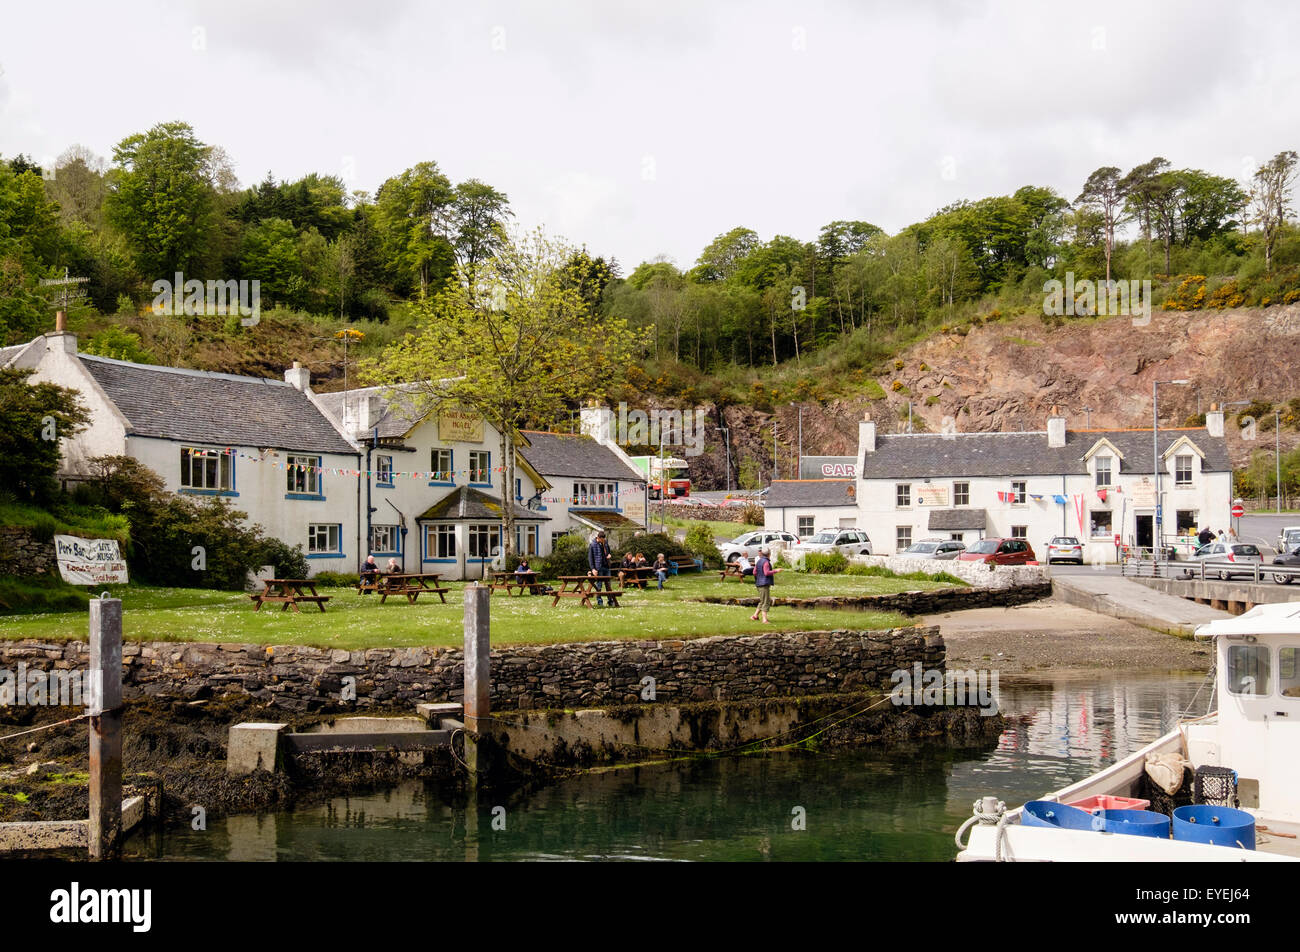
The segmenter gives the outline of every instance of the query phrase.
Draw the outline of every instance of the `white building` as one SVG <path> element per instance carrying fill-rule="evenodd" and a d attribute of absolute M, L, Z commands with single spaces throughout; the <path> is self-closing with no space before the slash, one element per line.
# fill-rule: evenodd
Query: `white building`
<path fill-rule="evenodd" d="M 1111 430 L 1067 430 L 1064 416 L 1052 415 L 1045 431 L 1013 433 L 879 434 L 870 418 L 860 421 L 857 490 L 858 528 L 867 530 L 877 554 L 891 554 L 924 537 L 951 537 L 968 543 L 982 537 L 1019 537 L 1027 539 L 1039 555 L 1055 534 L 1079 537 L 1089 561 L 1115 561 L 1118 541 L 1149 548 L 1156 533 L 1157 504 L 1151 429 Z M 1221 528 L 1228 524 L 1231 502 L 1231 465 L 1223 435 L 1223 411 L 1211 410 L 1205 428 L 1160 428 L 1158 434 L 1160 538 L 1164 544 L 1208 525 Z"/>
<path fill-rule="evenodd" d="M 856 528 L 858 524 L 859 513 L 856 495 L 856 482 L 851 479 L 820 479 L 811 478 L 798 480 L 773 480 L 764 503 L 765 528 L 789 531 L 804 539 L 823 529 Z M 873 536 L 873 546 L 877 543 Z"/>

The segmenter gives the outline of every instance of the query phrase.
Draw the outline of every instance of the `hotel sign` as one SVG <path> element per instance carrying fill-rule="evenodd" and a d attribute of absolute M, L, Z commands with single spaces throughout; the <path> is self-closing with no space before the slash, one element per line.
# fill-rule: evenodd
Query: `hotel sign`
<path fill-rule="evenodd" d="M 644 499 L 638 498 L 629 498 L 625 496 L 622 501 L 623 514 L 626 518 L 643 526 L 646 525 L 646 508 Z"/>
<path fill-rule="evenodd" d="M 918 505 L 945 507 L 949 506 L 949 492 L 947 487 L 929 486 L 920 486 L 916 491 Z"/>
<path fill-rule="evenodd" d="M 482 416 L 471 411 L 460 409 L 444 409 L 438 413 L 438 428 L 439 440 L 444 443 L 481 443 L 484 438 L 484 422 Z"/>

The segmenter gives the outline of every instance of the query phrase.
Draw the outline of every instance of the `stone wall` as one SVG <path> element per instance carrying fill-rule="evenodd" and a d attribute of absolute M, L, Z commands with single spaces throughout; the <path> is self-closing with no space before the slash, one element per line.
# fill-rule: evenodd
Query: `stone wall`
<path fill-rule="evenodd" d="M 698 503 L 681 503 L 670 501 L 665 510 L 670 517 L 686 519 L 735 522 L 739 524 L 743 521 L 744 506 L 731 506 L 721 507 Z M 658 516 L 660 501 L 650 500 L 650 516 Z"/>
<path fill-rule="evenodd" d="M 0 530 L 0 575 L 27 577 L 40 575 L 57 566 L 52 540 L 40 540 L 31 528 L 22 526 L 2 526 Z"/>
<path fill-rule="evenodd" d="M 492 705 L 497 710 L 604 706 L 641 702 L 646 678 L 654 678 L 654 701 L 662 703 L 803 696 L 891 687 L 890 673 L 920 661 L 928 668 L 942 668 L 945 656 L 943 640 L 935 626 L 872 631 L 795 632 L 680 640 L 625 641 L 510 646 L 491 651 Z M 233 693 L 249 695 L 290 711 L 344 710 L 430 701 L 458 701 L 463 699 L 463 654 L 460 649 L 431 647 L 350 650 L 240 644 L 148 642 L 123 645 L 124 695 L 200 699 Z M 86 668 L 87 645 L 83 642 L 53 644 L 28 640 L 0 643 L 0 668 Z M 341 701 L 347 678 L 355 679 L 355 703 Z"/>
<path fill-rule="evenodd" d="M 1040 583 L 998 588 L 954 587 L 925 591 L 910 591 L 880 595 L 860 596 L 825 596 L 806 598 L 782 598 L 779 584 L 774 590 L 774 604 L 798 609 L 809 608 L 846 609 L 901 613 L 912 617 L 966 609 L 1013 606 L 1049 597 L 1054 593 L 1049 580 Z M 735 594 L 724 596 L 702 596 L 699 601 L 740 606 L 757 605 L 758 600 L 752 584 L 736 583 Z"/>
<path fill-rule="evenodd" d="M 896 556 L 857 556 L 850 559 L 853 563 L 883 566 L 899 574 L 909 574 L 918 571 L 931 575 L 946 572 L 980 589 L 1005 589 L 1025 586 L 1050 585 L 1051 573 L 1046 565 L 1024 566 L 991 566 L 978 562 L 962 562 L 955 560 L 938 560 Z"/>

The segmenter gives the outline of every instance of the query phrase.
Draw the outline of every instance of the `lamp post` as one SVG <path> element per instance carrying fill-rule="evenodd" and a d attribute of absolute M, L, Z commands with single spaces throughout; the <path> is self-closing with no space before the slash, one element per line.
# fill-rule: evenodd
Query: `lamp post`
<path fill-rule="evenodd" d="M 1190 381 L 1183 379 L 1153 381 L 1153 464 L 1155 499 L 1155 507 L 1153 515 L 1153 563 L 1158 558 L 1157 551 L 1161 550 L 1161 532 L 1163 525 L 1163 518 L 1162 503 L 1160 491 L 1160 460 L 1158 446 L 1158 386 L 1162 384 L 1171 385 L 1187 385 Z"/>
<path fill-rule="evenodd" d="M 1276 510 L 1277 515 L 1281 515 L 1281 494 L 1280 471 L 1280 412 L 1275 408 L 1275 466 Z"/>
<path fill-rule="evenodd" d="M 729 429 L 725 426 L 720 425 L 718 428 L 723 434 L 724 438 L 724 445 L 726 456 L 726 481 L 725 485 L 727 493 L 731 490 L 730 481 L 730 456 Z"/>

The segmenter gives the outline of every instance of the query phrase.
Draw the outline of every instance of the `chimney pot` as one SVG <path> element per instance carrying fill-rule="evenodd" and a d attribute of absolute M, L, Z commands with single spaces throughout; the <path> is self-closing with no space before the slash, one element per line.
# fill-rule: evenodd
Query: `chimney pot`
<path fill-rule="evenodd" d="M 55 321 L 55 332 L 66 332 L 66 316 L 64 311 L 60 310 L 56 312 Z"/>

